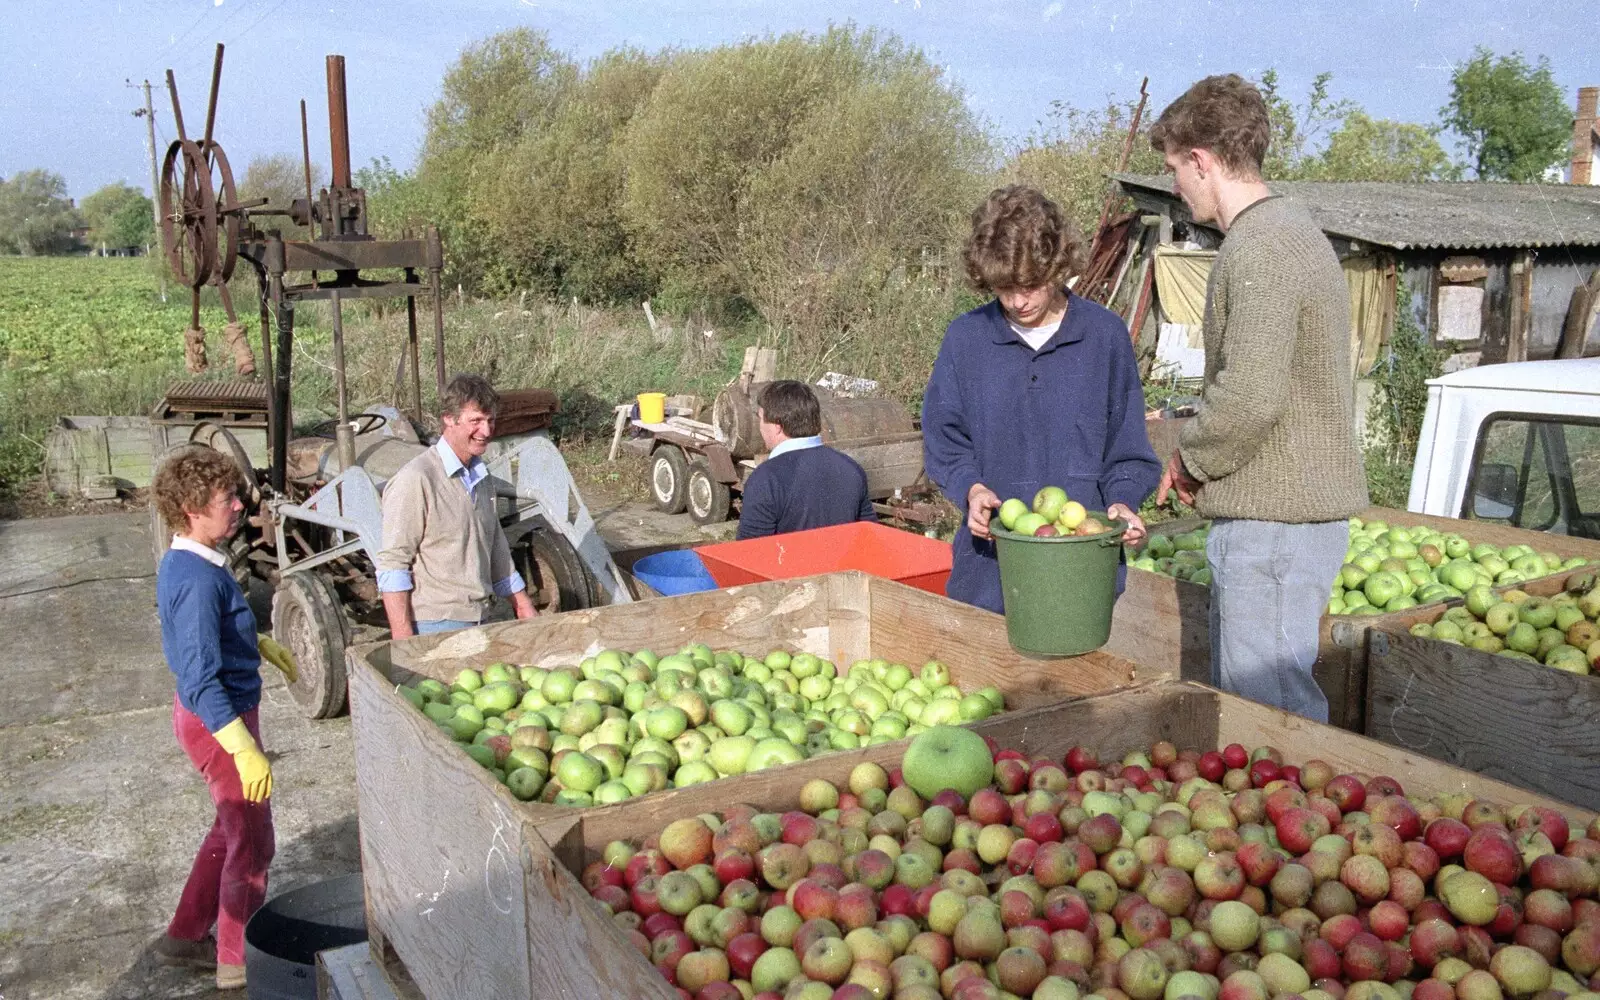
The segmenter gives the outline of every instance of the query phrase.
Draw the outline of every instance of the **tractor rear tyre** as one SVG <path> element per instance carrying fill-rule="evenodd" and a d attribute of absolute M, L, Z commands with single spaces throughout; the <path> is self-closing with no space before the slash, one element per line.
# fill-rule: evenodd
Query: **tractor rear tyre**
<path fill-rule="evenodd" d="M 283 576 L 273 596 L 272 609 L 273 637 L 292 652 L 299 678 L 287 687 L 290 694 L 310 719 L 330 718 L 341 713 L 346 701 L 345 649 L 349 640 L 349 627 L 335 592 L 328 582 L 311 572 L 297 572 Z"/>
<path fill-rule="evenodd" d="M 689 463 L 682 449 L 676 445 L 666 444 L 657 448 L 653 454 L 650 481 L 652 498 L 658 510 L 668 514 L 676 514 L 685 511 L 688 491 L 687 487 Z"/>
<path fill-rule="evenodd" d="M 688 507 L 692 520 L 699 525 L 710 525 L 722 523 L 728 519 L 731 505 L 731 492 L 728 485 L 717 480 L 705 462 L 698 459 L 689 465 L 688 490 Z"/>
<path fill-rule="evenodd" d="M 513 546 L 513 561 L 526 586 L 536 608 L 542 613 L 564 612 L 597 606 L 603 601 L 598 583 L 571 544 L 563 537 L 548 528 L 538 528 L 528 533 Z"/>

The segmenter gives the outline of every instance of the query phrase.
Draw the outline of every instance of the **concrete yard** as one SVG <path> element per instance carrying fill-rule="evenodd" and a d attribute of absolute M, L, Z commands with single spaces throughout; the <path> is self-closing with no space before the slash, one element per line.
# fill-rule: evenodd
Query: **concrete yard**
<path fill-rule="evenodd" d="M 209 974 L 158 967 L 149 951 L 171 914 L 195 851 L 214 814 L 203 782 L 177 745 L 171 730 L 172 679 L 161 656 L 147 516 L 143 512 L 0 522 L 0 798 L 0 996 L 2 1000 L 243 996 L 213 991 Z M 273 804 L 277 843 L 270 894 L 359 869 L 352 743 L 348 717 L 318 722 L 303 719 L 274 670 L 266 668 L 261 727 L 275 774 Z M 700 542 L 729 536 L 732 525 L 700 530 L 685 515 L 665 516 L 642 505 L 622 503 L 593 511 L 613 549 Z"/>

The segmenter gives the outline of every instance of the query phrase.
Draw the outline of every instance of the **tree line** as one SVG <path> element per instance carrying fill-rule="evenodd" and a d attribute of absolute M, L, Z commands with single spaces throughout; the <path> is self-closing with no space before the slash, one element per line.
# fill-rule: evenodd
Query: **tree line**
<path fill-rule="evenodd" d="M 451 282 L 486 296 L 518 291 L 606 304 L 654 298 L 663 309 L 761 318 L 799 358 L 819 363 L 893 319 L 948 313 L 958 294 L 958 250 L 968 214 L 987 190 L 1008 180 L 1035 183 L 1060 202 L 1081 229 L 1093 227 L 1130 123 L 1133 102 L 1116 98 L 1092 109 L 1054 103 L 1036 129 L 1020 141 L 1005 143 L 971 112 L 961 89 L 921 52 L 889 34 L 844 25 L 819 34 L 784 34 L 708 49 L 649 52 L 625 47 L 579 63 L 530 28 L 504 32 L 467 47 L 445 74 L 413 169 L 378 160 L 356 175 L 369 196 L 369 217 L 380 236 L 438 224 L 447 240 Z M 1319 75 L 1301 101 L 1288 96 L 1272 71 L 1257 80 L 1270 106 L 1273 130 L 1268 179 L 1421 181 L 1434 179 L 1537 180 L 1566 159 L 1572 116 L 1547 64 L 1480 50 L 1453 75 L 1451 97 L 1434 124 L 1375 119 L 1352 100 L 1335 98 L 1332 74 Z M 87 225 L 90 245 L 138 245 L 152 241 L 149 199 L 126 184 L 111 185 L 72 207 L 60 176 L 29 170 L 0 183 L 0 248 L 21 253 L 61 252 L 73 227 Z M 298 156 L 258 157 L 246 170 L 239 196 L 289 200 L 304 189 Z M 1130 171 L 1159 172 L 1161 159 L 1143 140 L 1133 143 Z M 1144 127 L 1164 102 L 1151 102 Z M 1454 137 L 1459 161 L 1443 144 Z"/>

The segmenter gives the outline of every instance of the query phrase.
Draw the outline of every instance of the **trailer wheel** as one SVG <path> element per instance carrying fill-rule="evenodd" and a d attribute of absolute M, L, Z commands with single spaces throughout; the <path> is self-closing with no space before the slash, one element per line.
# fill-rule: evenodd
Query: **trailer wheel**
<path fill-rule="evenodd" d="M 651 471 L 651 492 L 656 508 L 668 514 L 682 513 L 686 506 L 688 494 L 689 463 L 681 447 L 668 444 L 657 448 L 653 455 Z"/>
<path fill-rule="evenodd" d="M 288 686 L 289 693 L 310 719 L 335 717 L 343 710 L 346 699 L 345 649 L 349 639 L 348 624 L 335 592 L 325 580 L 311 572 L 297 572 L 283 576 L 273 596 L 272 609 L 273 637 L 292 652 L 297 667 L 298 679 Z"/>
<path fill-rule="evenodd" d="M 602 602 L 598 584 L 576 551 L 566 539 L 547 529 L 534 529 L 513 547 L 513 560 L 526 585 L 535 606 L 541 613 L 569 611 L 597 606 Z"/>
<path fill-rule="evenodd" d="M 688 486 L 688 505 L 690 514 L 695 523 L 702 525 L 717 524 L 728 520 L 731 504 L 731 492 L 727 484 L 718 481 L 703 460 L 698 459 L 689 465 Z"/>

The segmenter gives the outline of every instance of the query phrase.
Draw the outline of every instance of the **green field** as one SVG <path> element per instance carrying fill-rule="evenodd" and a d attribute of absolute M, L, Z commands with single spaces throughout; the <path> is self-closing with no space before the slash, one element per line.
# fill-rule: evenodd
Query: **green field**
<path fill-rule="evenodd" d="M 152 262 L 145 259 L 70 257 L 38 258 L 0 257 L 0 494 L 12 492 L 40 468 L 44 436 L 59 416 L 78 414 L 133 414 L 147 412 L 173 377 L 183 374 L 183 332 L 189 321 L 188 291 L 168 285 L 168 302 L 162 303 Z M 226 319 L 219 308 L 202 309 L 202 323 L 219 332 Z"/>
<path fill-rule="evenodd" d="M 182 364 L 182 332 L 189 322 L 189 297 L 185 289 L 168 286 L 168 302 L 162 303 L 150 261 L 145 259 L 70 257 L 42 258 L 0 257 L 0 371 L 61 374 L 133 364 Z M 202 325 L 219 331 L 225 321 L 220 307 L 202 309 Z"/>

